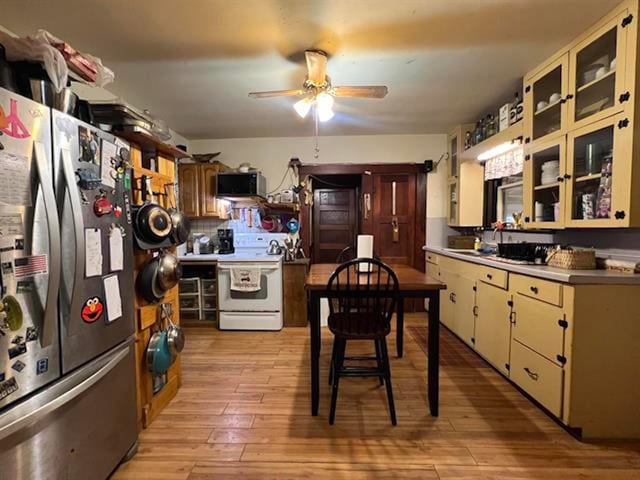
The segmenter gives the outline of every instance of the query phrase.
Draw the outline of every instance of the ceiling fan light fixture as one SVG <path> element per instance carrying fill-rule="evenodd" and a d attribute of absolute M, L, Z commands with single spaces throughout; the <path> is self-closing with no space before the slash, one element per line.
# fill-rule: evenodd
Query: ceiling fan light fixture
<path fill-rule="evenodd" d="M 324 110 L 331 110 L 334 104 L 334 97 L 326 92 L 319 92 L 316 97 L 316 102 L 319 109 Z"/>
<path fill-rule="evenodd" d="M 325 122 L 329 120 L 334 117 L 334 112 L 330 106 L 324 106 L 319 103 L 316 103 L 316 108 L 318 117 L 318 121 Z"/>
<path fill-rule="evenodd" d="M 313 97 L 307 96 L 294 104 L 294 108 L 296 112 L 301 118 L 305 118 L 309 112 L 314 102 Z"/>

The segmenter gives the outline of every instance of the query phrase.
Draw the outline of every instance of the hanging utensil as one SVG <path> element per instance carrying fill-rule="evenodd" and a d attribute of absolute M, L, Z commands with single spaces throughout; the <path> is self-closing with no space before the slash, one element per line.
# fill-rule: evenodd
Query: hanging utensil
<path fill-rule="evenodd" d="M 149 371 L 155 375 L 162 375 L 167 371 L 174 361 L 170 351 L 169 351 L 167 330 L 159 330 L 152 334 L 147 347 L 146 354 L 146 364 Z"/>
<path fill-rule="evenodd" d="M 175 359 L 179 353 L 184 349 L 185 339 L 184 333 L 181 327 L 173 323 L 172 319 L 173 307 L 171 303 L 163 303 L 161 306 L 162 314 L 168 323 L 167 330 L 167 341 L 169 349 L 175 361 Z"/>
<path fill-rule="evenodd" d="M 171 234 L 173 226 L 171 217 L 167 210 L 152 201 L 151 182 L 151 177 L 147 176 L 143 176 L 141 180 L 142 182 L 142 189 L 143 205 L 137 210 L 134 226 L 137 234 L 144 240 L 153 243 L 160 242 L 164 240 Z"/>
<path fill-rule="evenodd" d="M 171 195 L 167 187 L 175 184 L 170 183 L 164 185 L 165 194 L 168 196 L 171 207 L 168 210 L 171 220 L 172 226 L 171 237 L 174 243 L 178 245 L 182 244 L 186 242 L 191 232 L 191 226 L 189 218 L 176 208 L 174 201 L 176 195 Z"/>

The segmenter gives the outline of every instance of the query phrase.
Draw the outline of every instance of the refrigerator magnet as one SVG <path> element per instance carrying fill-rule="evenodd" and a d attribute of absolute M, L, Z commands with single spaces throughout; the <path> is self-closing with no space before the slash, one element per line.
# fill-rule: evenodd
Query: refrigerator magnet
<path fill-rule="evenodd" d="M 118 153 L 118 149 L 117 145 L 102 138 L 100 155 L 101 161 L 101 178 L 102 184 L 107 186 L 112 189 L 116 187 L 115 176 L 116 172 L 114 166 Z"/>
<path fill-rule="evenodd" d="M 102 299 L 98 296 L 94 296 L 87 299 L 83 305 L 81 312 L 81 317 L 84 322 L 88 323 L 92 323 L 98 320 L 102 315 L 104 311 L 104 304 Z"/>

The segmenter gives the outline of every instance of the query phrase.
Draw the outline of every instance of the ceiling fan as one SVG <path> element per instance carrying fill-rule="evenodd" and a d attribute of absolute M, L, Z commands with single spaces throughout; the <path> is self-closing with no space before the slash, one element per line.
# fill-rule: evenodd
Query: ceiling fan
<path fill-rule="evenodd" d="M 255 92 L 248 93 L 250 98 L 263 98 L 284 96 L 291 97 L 303 96 L 304 97 L 294 104 L 294 109 L 304 119 L 314 105 L 316 108 L 317 118 L 321 121 L 326 121 L 332 118 L 334 114 L 333 109 L 334 97 L 380 98 L 384 98 L 388 92 L 388 88 L 384 86 L 332 86 L 330 79 L 326 72 L 328 58 L 326 53 L 320 50 L 306 50 L 305 55 L 307 70 L 307 76 L 301 89 Z"/>

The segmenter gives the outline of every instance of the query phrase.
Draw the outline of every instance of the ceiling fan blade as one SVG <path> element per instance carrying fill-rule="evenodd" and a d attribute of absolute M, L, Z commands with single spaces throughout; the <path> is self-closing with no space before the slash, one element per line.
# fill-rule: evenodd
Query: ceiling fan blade
<path fill-rule="evenodd" d="M 388 88 L 385 86 L 340 86 L 336 87 L 333 87 L 333 94 L 338 97 L 349 97 L 372 98 L 384 98 L 388 92 Z"/>
<path fill-rule="evenodd" d="M 327 82 L 326 76 L 327 56 L 323 52 L 311 50 L 306 50 L 305 55 L 308 73 L 307 76 L 309 82 L 315 86 L 324 86 Z"/>
<path fill-rule="evenodd" d="M 282 96 L 286 97 L 303 95 L 306 93 L 304 90 L 296 89 L 290 90 L 267 91 L 259 92 L 251 92 L 247 95 L 251 98 L 259 98 L 278 97 Z"/>

